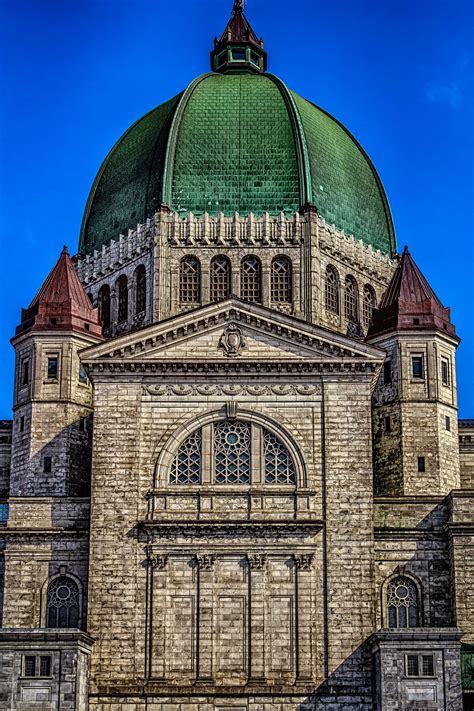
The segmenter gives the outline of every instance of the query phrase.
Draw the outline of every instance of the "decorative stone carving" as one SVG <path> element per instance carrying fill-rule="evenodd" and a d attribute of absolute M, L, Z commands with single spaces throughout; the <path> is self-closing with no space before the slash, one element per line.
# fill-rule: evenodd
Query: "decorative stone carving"
<path fill-rule="evenodd" d="M 196 554 L 196 562 L 199 569 L 207 571 L 212 569 L 215 559 L 215 555 L 211 554 Z"/>
<path fill-rule="evenodd" d="M 231 401 L 230 401 L 226 403 L 226 410 L 227 418 L 233 420 L 231 419 L 236 419 L 237 415 L 237 410 L 238 406 L 237 402 Z"/>
<path fill-rule="evenodd" d="M 295 567 L 300 570 L 310 570 L 311 566 L 314 556 L 313 554 L 300 554 L 294 556 Z"/>
<path fill-rule="evenodd" d="M 149 554 L 148 560 L 151 567 L 155 570 L 162 570 L 167 566 L 168 556 L 164 554 Z"/>
<path fill-rule="evenodd" d="M 267 557 L 265 554 L 252 554 L 247 556 L 249 566 L 251 570 L 262 570 L 264 569 Z"/>
<path fill-rule="evenodd" d="M 235 357 L 239 356 L 246 346 L 246 340 L 242 333 L 241 329 L 235 324 L 230 323 L 225 329 L 219 341 L 218 347 L 223 350 L 228 357 Z"/>
<path fill-rule="evenodd" d="M 222 396 L 249 395 L 257 397 L 275 395 L 279 395 L 283 396 L 299 394 L 308 396 L 321 393 L 321 389 L 319 385 L 306 384 L 296 385 L 221 385 L 205 385 L 192 386 L 184 385 L 152 385 L 144 386 L 144 392 L 151 395 L 170 395 L 187 396 L 191 395 L 196 396 L 202 395 L 207 396 L 211 395 Z"/>

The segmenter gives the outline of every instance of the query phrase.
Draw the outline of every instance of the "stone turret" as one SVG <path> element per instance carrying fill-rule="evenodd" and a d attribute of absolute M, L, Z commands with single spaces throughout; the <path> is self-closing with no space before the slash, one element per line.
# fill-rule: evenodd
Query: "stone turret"
<path fill-rule="evenodd" d="M 457 401 L 455 355 L 459 340 L 450 319 L 450 310 L 443 306 L 405 247 L 397 268 L 378 308 L 374 312 L 367 338 L 368 342 L 384 349 L 388 354 L 374 394 L 373 424 L 375 485 L 377 494 L 390 495 L 446 494 L 459 485 L 459 459 L 457 425 Z"/>

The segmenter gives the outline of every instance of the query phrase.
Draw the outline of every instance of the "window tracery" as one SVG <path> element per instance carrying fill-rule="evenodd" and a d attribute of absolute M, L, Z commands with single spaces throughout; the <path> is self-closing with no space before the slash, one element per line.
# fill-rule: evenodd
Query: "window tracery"
<path fill-rule="evenodd" d="M 331 313 L 338 315 L 339 313 L 339 279 L 337 271 L 332 265 L 328 265 L 326 269 L 325 282 L 325 300 L 326 310 Z"/>
<path fill-rule="evenodd" d="M 345 284 L 345 295 L 344 299 L 345 305 L 345 316 L 347 320 L 357 322 L 358 318 L 358 289 L 354 278 L 350 275 L 346 277 Z"/>
<path fill-rule="evenodd" d="M 254 303 L 261 303 L 262 299 L 261 290 L 261 264 L 259 258 L 252 256 L 248 256 L 243 259 L 241 263 L 241 283 L 240 294 L 241 298 Z"/>
<path fill-rule="evenodd" d="M 201 481 L 201 474 L 202 430 L 196 430 L 181 445 L 173 462 L 170 475 L 170 484 L 199 484 Z"/>
<path fill-rule="evenodd" d="M 229 297 L 231 290 L 231 267 L 229 259 L 224 256 L 217 256 L 211 261 L 210 278 L 210 301 L 215 302 L 223 300 Z"/>
<path fill-rule="evenodd" d="M 296 474 L 294 464 L 287 449 L 281 441 L 272 433 L 265 429 L 264 434 L 264 454 L 265 476 L 265 482 L 271 484 L 296 484 Z"/>
<path fill-rule="evenodd" d="M 68 576 L 59 576 L 51 581 L 48 586 L 47 597 L 47 627 L 60 628 L 69 628 L 78 627 L 79 623 L 79 586 L 73 579 Z"/>
<path fill-rule="evenodd" d="M 276 303 L 287 303 L 291 304 L 293 299 L 292 290 L 292 265 L 289 258 L 283 255 L 273 259 L 271 267 L 271 302 Z"/>
<path fill-rule="evenodd" d="M 416 627 L 418 624 L 418 593 L 416 585 L 411 579 L 405 576 L 399 576 L 389 582 L 387 588 L 387 614 L 389 627 L 397 628 Z"/>
<path fill-rule="evenodd" d="M 227 420 L 216 424 L 214 430 L 214 454 L 216 483 L 223 484 L 250 484 L 251 437 L 249 424 L 244 422 Z"/>
<path fill-rule="evenodd" d="M 370 322 L 372 318 L 373 310 L 376 305 L 376 297 L 375 292 L 371 285 L 367 284 L 364 286 L 363 301 L 363 321 L 365 328 L 368 328 Z"/>
<path fill-rule="evenodd" d="M 182 259 L 180 265 L 180 303 L 200 303 L 201 299 L 201 271 L 200 262 L 195 256 L 187 256 Z"/>

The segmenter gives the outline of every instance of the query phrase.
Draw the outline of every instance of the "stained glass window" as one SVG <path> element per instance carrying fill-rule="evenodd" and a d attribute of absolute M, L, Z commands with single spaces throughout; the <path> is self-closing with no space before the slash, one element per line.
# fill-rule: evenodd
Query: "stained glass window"
<path fill-rule="evenodd" d="M 389 627 L 398 628 L 416 627 L 418 624 L 418 597 L 416 585 L 413 581 L 405 576 L 399 576 L 388 583 L 387 592 L 387 601 L 388 623 Z"/>
<path fill-rule="evenodd" d="M 79 623 L 79 589 L 77 583 L 71 578 L 67 576 L 61 576 L 54 579 L 48 586 L 47 599 L 47 627 L 72 628 L 77 627 Z"/>
<path fill-rule="evenodd" d="M 202 467 L 201 462 L 202 456 L 202 431 L 199 429 L 192 433 L 181 445 L 171 467 L 170 480 L 170 484 L 199 484 L 201 481 L 201 471 Z"/>

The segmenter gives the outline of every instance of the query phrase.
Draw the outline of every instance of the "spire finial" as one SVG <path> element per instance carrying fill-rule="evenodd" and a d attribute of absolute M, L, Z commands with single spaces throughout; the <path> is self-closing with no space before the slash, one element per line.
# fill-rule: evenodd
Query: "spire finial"
<path fill-rule="evenodd" d="M 233 14 L 236 14 L 236 12 L 243 12 L 244 10 L 244 0 L 234 0 Z"/>
<path fill-rule="evenodd" d="M 267 63 L 267 55 L 263 46 L 263 40 L 259 40 L 247 19 L 244 13 L 245 0 L 233 0 L 232 14 L 219 40 L 214 41 L 214 49 L 211 53 L 211 70 L 221 73 L 251 72 L 256 73 L 266 71 Z"/>

